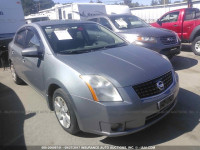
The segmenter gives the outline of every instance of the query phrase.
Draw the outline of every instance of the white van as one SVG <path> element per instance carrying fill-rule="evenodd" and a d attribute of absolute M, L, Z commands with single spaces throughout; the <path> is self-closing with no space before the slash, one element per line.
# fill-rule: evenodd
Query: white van
<path fill-rule="evenodd" d="M 73 3 L 71 4 L 57 4 L 53 7 L 52 8 L 40 11 L 37 15 L 44 15 L 48 16 L 50 20 L 56 20 L 54 19 L 61 20 L 73 19 L 78 20 L 85 20 L 85 18 L 98 15 L 103 15 L 108 14 L 106 15 L 115 14 L 131 14 L 131 12 L 128 6 L 124 5 L 106 5 L 102 3 Z"/>
<path fill-rule="evenodd" d="M 0 49 L 2 46 L 6 47 L 13 37 L 15 33 L 19 27 L 25 24 L 24 13 L 22 7 L 21 1 L 19 0 L 0 0 Z"/>
<path fill-rule="evenodd" d="M 70 19 L 81 20 L 86 17 L 91 16 L 103 14 L 106 14 L 106 9 L 104 4 L 102 4 L 96 3 L 98 4 L 90 3 L 72 3 L 74 4 L 69 4 L 62 7 L 58 7 L 56 10 L 56 12 L 58 17 L 56 18 L 64 20 Z"/>

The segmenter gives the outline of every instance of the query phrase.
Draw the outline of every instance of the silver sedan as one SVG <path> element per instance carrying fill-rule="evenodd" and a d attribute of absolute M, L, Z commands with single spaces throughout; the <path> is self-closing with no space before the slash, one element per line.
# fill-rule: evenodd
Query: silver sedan
<path fill-rule="evenodd" d="M 50 109 L 55 111 L 56 116 L 63 129 L 72 134 L 76 134 L 80 130 L 86 132 L 109 136 L 119 136 L 133 133 L 143 129 L 155 123 L 165 116 L 172 110 L 176 103 L 176 98 L 179 90 L 178 77 L 169 61 L 166 57 L 148 49 L 128 44 L 123 39 L 99 24 L 90 22 L 76 21 L 44 21 L 25 25 L 18 30 L 13 40 L 9 45 L 9 59 L 11 63 L 11 68 L 13 80 L 18 84 L 25 82 L 34 88 L 44 96 Z"/>

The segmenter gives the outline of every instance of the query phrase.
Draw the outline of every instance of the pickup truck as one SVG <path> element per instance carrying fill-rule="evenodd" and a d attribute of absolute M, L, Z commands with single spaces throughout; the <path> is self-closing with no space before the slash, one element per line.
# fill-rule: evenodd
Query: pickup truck
<path fill-rule="evenodd" d="M 195 54 L 200 56 L 200 10 L 196 8 L 186 8 L 182 9 L 175 10 L 168 12 L 158 19 L 157 22 L 150 24 L 155 27 L 168 29 L 176 32 L 183 43 L 190 43 L 192 49 Z"/>

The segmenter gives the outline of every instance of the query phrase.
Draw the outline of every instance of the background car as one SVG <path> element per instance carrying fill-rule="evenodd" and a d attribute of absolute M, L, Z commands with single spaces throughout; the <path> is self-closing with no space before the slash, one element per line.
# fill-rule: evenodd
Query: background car
<path fill-rule="evenodd" d="M 179 36 L 182 42 L 185 43 L 191 44 L 192 51 L 195 52 L 193 53 L 200 56 L 200 10 L 197 8 L 185 8 L 183 9 L 179 9 L 168 12 L 158 19 L 157 22 L 150 24 L 155 27 L 168 29 L 173 31 L 177 33 Z"/>
<path fill-rule="evenodd" d="M 179 38 L 176 34 L 175 32 L 163 29 L 154 28 L 139 18 L 133 15 L 124 15 L 119 14 L 115 15 L 100 15 L 89 17 L 88 16 L 87 20 L 97 22 L 105 26 L 116 33 L 123 37 L 128 41 L 135 44 L 139 45 L 158 52 L 167 56 L 171 58 L 175 55 L 180 53 L 180 42 Z"/>
<path fill-rule="evenodd" d="M 169 113 L 174 107 L 176 103 L 176 99 L 179 89 L 178 77 L 169 61 L 166 57 L 147 49 L 129 44 L 117 35 L 101 25 L 92 22 L 74 21 L 45 21 L 25 25 L 18 30 L 13 40 L 9 45 L 9 57 L 11 64 L 12 75 L 15 82 L 19 84 L 24 81 L 36 89 L 41 94 L 45 97 L 50 109 L 55 111 L 56 116 L 63 129 L 72 134 L 76 134 L 80 130 L 92 133 L 109 136 L 120 136 L 133 133 L 143 129 L 157 122 Z"/>

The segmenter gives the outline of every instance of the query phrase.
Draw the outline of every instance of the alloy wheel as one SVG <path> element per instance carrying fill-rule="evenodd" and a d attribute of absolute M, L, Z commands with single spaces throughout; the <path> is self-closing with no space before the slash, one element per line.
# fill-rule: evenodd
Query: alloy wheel
<path fill-rule="evenodd" d="M 69 128 L 71 124 L 70 113 L 66 103 L 62 97 L 58 96 L 57 96 L 54 101 L 54 103 L 55 113 L 61 125 L 66 128 Z"/>

